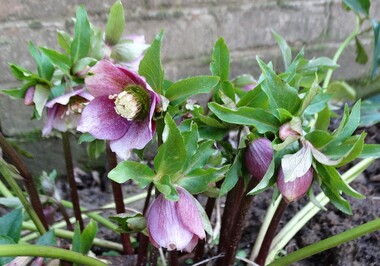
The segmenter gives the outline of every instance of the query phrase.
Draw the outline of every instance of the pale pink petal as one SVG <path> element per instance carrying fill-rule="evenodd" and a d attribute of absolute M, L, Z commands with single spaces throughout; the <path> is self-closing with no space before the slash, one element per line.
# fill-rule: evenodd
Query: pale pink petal
<path fill-rule="evenodd" d="M 44 127 L 42 131 L 42 135 L 45 136 L 50 134 L 53 128 L 53 122 L 55 118 L 57 112 L 58 106 L 55 106 L 52 108 L 47 109 L 47 120 Z"/>
<path fill-rule="evenodd" d="M 115 152 L 121 159 L 126 160 L 129 154 L 132 149 L 140 149 L 144 148 L 149 141 L 153 138 L 155 127 L 155 123 L 148 117 L 142 121 L 131 121 L 128 130 L 125 135 L 118 139 L 112 140 L 110 142 L 110 146 L 111 150 Z"/>
<path fill-rule="evenodd" d="M 147 226 L 151 239 L 157 244 L 170 250 L 175 250 L 173 249 L 181 250 L 185 249 L 191 241 L 193 237 L 193 234 L 185 229 L 182 225 L 177 214 L 175 206 L 174 207 L 175 202 L 165 199 L 162 194 L 155 199 L 150 208 L 147 215 Z"/>
<path fill-rule="evenodd" d="M 53 107 L 54 103 L 55 104 L 67 105 L 69 102 L 71 97 L 78 95 L 88 100 L 92 100 L 93 98 L 89 93 L 85 92 L 85 89 L 78 89 L 80 90 L 75 90 L 71 92 L 60 96 L 55 98 L 48 102 L 47 102 L 45 106 L 49 108 Z"/>
<path fill-rule="evenodd" d="M 176 209 L 181 222 L 184 226 L 188 230 L 196 235 L 201 239 L 204 239 L 206 236 L 205 231 L 203 227 L 201 218 L 198 210 L 196 206 L 195 200 L 191 194 L 184 189 L 178 186 L 177 191 L 179 195 L 179 200 L 175 204 Z"/>
<path fill-rule="evenodd" d="M 33 100 L 35 92 L 35 88 L 34 86 L 29 88 L 28 88 L 25 94 L 24 99 L 24 104 L 27 106 L 33 105 L 34 104 Z"/>
<path fill-rule="evenodd" d="M 117 139 L 123 136 L 127 131 L 130 125 L 127 119 L 124 118 L 117 114 L 114 108 L 114 100 L 108 98 L 108 96 L 102 96 L 96 98 L 89 103 L 83 110 L 81 115 L 81 119 L 78 126 L 77 130 L 83 132 L 88 132 L 96 138 L 100 139 L 111 140 Z"/>
<path fill-rule="evenodd" d="M 85 83 L 89 91 L 93 96 L 97 97 L 107 95 L 111 95 L 120 93 L 128 84 L 134 84 L 135 82 L 129 75 L 125 73 L 121 67 L 116 66 L 107 60 L 101 60 L 94 66 L 89 70 L 90 75 L 85 78 Z"/>
<path fill-rule="evenodd" d="M 188 244 L 184 250 L 185 251 L 189 253 L 193 251 L 193 250 L 197 244 L 199 239 L 197 236 L 198 235 L 194 235 L 192 239 L 189 244 Z"/>
<path fill-rule="evenodd" d="M 59 131 L 63 132 L 67 131 L 67 124 L 68 126 L 67 120 L 69 117 L 65 113 L 67 109 L 67 107 L 62 105 L 57 104 L 57 110 L 55 114 L 54 119 L 52 124 L 53 128 Z"/>

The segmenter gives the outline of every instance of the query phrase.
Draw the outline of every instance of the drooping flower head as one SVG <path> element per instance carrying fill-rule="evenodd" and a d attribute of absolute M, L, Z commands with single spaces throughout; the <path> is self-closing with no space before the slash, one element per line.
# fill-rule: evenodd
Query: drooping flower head
<path fill-rule="evenodd" d="M 64 132 L 70 129 L 76 128 L 78 124 L 82 111 L 86 103 L 92 100 L 93 96 L 86 91 L 85 88 L 81 88 L 55 98 L 50 101 L 45 105 L 47 108 L 47 121 L 44 128 L 42 132 L 44 136 L 50 134 L 53 128 L 59 131 Z"/>
<path fill-rule="evenodd" d="M 274 152 L 271 142 L 265 138 L 258 138 L 248 144 L 245 154 L 245 165 L 251 175 L 256 179 L 261 180 L 265 175 L 273 158 Z"/>
<path fill-rule="evenodd" d="M 126 68 L 115 65 L 107 60 L 102 60 L 89 70 L 89 75 L 85 78 L 85 83 L 90 93 L 95 97 L 84 109 L 77 129 L 82 132 L 88 132 L 97 139 L 110 140 L 110 148 L 122 159 L 127 159 L 131 149 L 142 149 L 152 138 L 155 131 L 155 123 L 153 116 L 156 106 L 160 101 L 159 95 L 153 91 L 143 78 Z"/>
<path fill-rule="evenodd" d="M 182 250 L 190 252 L 194 249 L 199 239 L 204 239 L 206 235 L 202 223 L 201 218 L 194 199 L 191 194 L 181 187 L 177 187 L 176 189 L 179 195 L 179 201 L 174 201 L 168 200 L 161 194 L 154 200 L 147 213 L 147 226 L 152 244 L 158 248 L 163 247 L 169 250 Z"/>

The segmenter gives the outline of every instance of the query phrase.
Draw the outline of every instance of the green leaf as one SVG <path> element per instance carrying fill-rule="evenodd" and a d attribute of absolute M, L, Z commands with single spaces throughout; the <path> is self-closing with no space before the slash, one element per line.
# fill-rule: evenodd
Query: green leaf
<path fill-rule="evenodd" d="M 368 57 L 366 52 L 362 45 L 357 37 L 355 38 L 356 50 L 356 57 L 355 61 L 360 64 L 366 64 L 368 61 Z"/>
<path fill-rule="evenodd" d="M 21 232 L 22 226 L 23 217 L 21 209 L 16 209 L 4 215 L 0 218 L 0 235 L 10 237 L 16 244 L 19 241 Z"/>
<path fill-rule="evenodd" d="M 19 80 L 30 80 L 33 73 L 30 71 L 22 67 L 15 64 L 9 64 L 10 69 L 14 77 L 18 79 Z"/>
<path fill-rule="evenodd" d="M 200 215 L 202 223 L 202 225 L 206 232 L 211 236 L 213 236 L 213 230 L 209 219 L 206 213 L 204 208 L 201 205 L 198 200 L 196 200 L 193 196 L 194 201 Z"/>
<path fill-rule="evenodd" d="M 84 133 L 79 137 L 78 144 L 80 144 L 86 142 L 91 142 L 97 139 L 89 133 Z"/>
<path fill-rule="evenodd" d="M 249 190 L 248 195 L 255 195 L 260 193 L 272 186 L 275 182 L 276 180 L 276 176 L 274 176 L 275 168 L 275 158 L 274 156 L 269 166 L 267 171 L 264 176 L 260 181 L 258 185 L 250 191 Z"/>
<path fill-rule="evenodd" d="M 370 1 L 371 0 L 343 0 L 343 3 L 352 10 L 356 13 L 360 13 L 364 15 L 369 15 Z"/>
<path fill-rule="evenodd" d="M 338 209 L 344 213 L 350 215 L 352 215 L 352 210 L 350 205 L 348 201 L 343 198 L 339 193 L 338 191 L 337 191 L 332 187 L 328 184 L 324 183 L 323 182 L 320 186 L 325 195 L 329 198 L 332 204 Z"/>
<path fill-rule="evenodd" d="M 257 61 L 259 64 L 265 78 L 265 80 L 262 84 L 262 90 L 267 94 L 272 110 L 277 110 L 275 109 L 282 108 L 287 110 L 294 115 L 298 109 L 301 102 L 300 98 L 299 98 L 297 90 L 286 83 L 279 77 L 276 74 L 272 69 L 261 60 L 257 57 Z"/>
<path fill-rule="evenodd" d="M 40 48 L 41 52 L 48 58 L 53 65 L 55 65 L 62 70 L 62 71 L 65 75 L 70 76 L 70 71 L 72 64 L 71 60 L 67 55 L 60 53 L 56 51 L 45 48 Z"/>
<path fill-rule="evenodd" d="M 318 114 L 318 118 L 315 125 L 315 129 L 318 130 L 327 131 L 330 123 L 330 110 L 326 104 L 325 106 Z"/>
<path fill-rule="evenodd" d="M 70 35 L 63 31 L 59 31 L 58 29 L 57 34 L 57 41 L 58 43 L 61 47 L 66 53 L 66 54 L 70 54 L 70 49 L 72 41 L 72 39 Z"/>
<path fill-rule="evenodd" d="M 191 171 L 198 168 L 202 168 L 207 162 L 209 159 L 216 151 L 213 147 L 214 142 L 213 140 L 209 140 L 200 144 L 198 149 L 196 150 L 195 154 L 187 159 L 183 169 L 184 169 L 184 173 L 185 175 Z"/>
<path fill-rule="evenodd" d="M 342 120 L 341 124 L 336 132 L 334 132 L 334 140 L 329 143 L 329 147 L 336 146 L 337 146 L 343 142 L 351 136 L 354 132 L 358 126 L 360 121 L 360 113 L 361 101 L 359 100 L 353 107 L 347 121 Z"/>
<path fill-rule="evenodd" d="M 212 112 L 220 119 L 225 122 L 235 124 L 246 125 L 255 127 L 259 133 L 272 132 L 276 132 L 280 124 L 277 118 L 270 113 L 264 110 L 259 108 L 241 107 L 236 110 L 229 109 L 223 106 L 216 103 L 209 103 L 209 107 Z"/>
<path fill-rule="evenodd" d="M 223 178 L 226 173 L 229 169 L 229 164 L 218 169 L 216 168 L 200 169 L 196 169 L 186 174 L 184 178 L 180 179 L 179 183 L 177 184 L 184 188 L 192 194 L 196 194 L 204 192 L 208 190 L 210 182 L 215 182 Z"/>
<path fill-rule="evenodd" d="M 340 66 L 331 59 L 326 57 L 318 57 L 320 58 L 315 58 L 310 60 L 306 60 L 306 59 L 298 66 L 297 70 L 299 73 L 304 75 L 311 74 L 315 77 L 315 72 L 318 72 L 319 70 L 328 69 L 334 69 Z"/>
<path fill-rule="evenodd" d="M 101 154 L 105 152 L 106 148 L 106 144 L 104 140 L 100 140 L 96 139 L 91 142 L 88 143 L 87 148 L 87 153 L 90 158 L 90 159 L 94 160 L 99 158 Z"/>
<path fill-rule="evenodd" d="M 141 188 L 145 188 L 148 184 L 152 182 L 155 176 L 154 171 L 147 166 L 148 165 L 132 161 L 124 161 L 119 163 L 116 167 L 108 173 L 108 177 L 112 180 L 116 182 L 121 184 L 126 182 L 126 181 L 131 179 L 137 182 Z"/>
<path fill-rule="evenodd" d="M 0 245 L 17 244 L 11 237 L 3 235 L 0 235 Z M 5 265 L 9 263 L 16 258 L 12 257 L 0 257 L 0 265 Z"/>
<path fill-rule="evenodd" d="M 223 38 L 219 38 L 217 42 L 215 44 L 213 49 L 212 60 L 212 61 L 210 65 L 210 70 L 213 75 L 216 76 L 220 77 L 220 82 L 226 81 L 229 79 L 230 59 L 230 55 L 229 50 Z"/>
<path fill-rule="evenodd" d="M 105 35 L 106 43 L 112 46 L 116 44 L 120 39 L 124 31 L 125 27 L 125 19 L 124 8 L 122 2 L 118 0 L 112 6 L 110 10 L 106 27 L 106 31 Z"/>
<path fill-rule="evenodd" d="M 177 191 L 171 182 L 171 180 L 170 176 L 167 175 L 162 177 L 158 180 L 155 179 L 154 182 L 155 187 L 164 195 L 166 199 L 176 201 L 179 199 L 178 193 Z"/>
<path fill-rule="evenodd" d="M 280 48 L 283 58 L 285 69 L 286 69 L 290 66 L 292 59 L 292 55 L 291 50 L 286 41 L 279 35 L 274 31 L 272 29 L 272 33 L 274 37 Z"/>
<path fill-rule="evenodd" d="M 81 234 L 80 229 L 79 222 L 76 222 L 75 226 L 74 227 L 74 233 L 72 242 L 72 246 L 71 250 L 79 253 L 80 251 Z"/>
<path fill-rule="evenodd" d="M 198 146 L 198 142 L 199 136 L 198 127 L 196 123 L 191 123 L 189 131 L 183 132 L 181 133 L 184 140 L 186 153 L 186 158 L 189 158 L 194 155 L 197 150 Z"/>
<path fill-rule="evenodd" d="M 322 93 L 324 94 L 317 94 L 311 102 L 309 106 L 305 109 L 304 113 L 307 115 L 313 115 L 323 110 L 326 106 L 329 100 L 331 99 L 332 95 L 330 94 L 326 94 Z"/>
<path fill-rule="evenodd" d="M 100 30 L 92 26 L 91 29 L 90 46 L 90 50 L 88 54 L 88 56 L 94 58 L 98 60 L 100 60 L 104 58 L 106 45 L 103 39 L 103 31 Z"/>
<path fill-rule="evenodd" d="M 92 245 L 98 231 L 98 226 L 96 222 L 92 220 L 90 220 L 89 224 L 85 227 L 81 235 L 80 240 L 80 252 L 85 255 L 90 251 Z"/>
<path fill-rule="evenodd" d="M 208 126 L 216 128 L 221 128 L 223 129 L 227 127 L 217 119 L 213 117 L 209 116 L 206 116 L 200 113 L 200 108 L 198 109 L 194 109 L 192 112 L 193 116 L 197 118 L 203 123 Z"/>
<path fill-rule="evenodd" d="M 305 139 L 312 143 L 312 145 L 316 148 L 320 148 L 324 146 L 330 142 L 333 138 L 328 132 L 320 130 L 315 130 L 311 132 L 310 132 L 305 135 Z"/>
<path fill-rule="evenodd" d="M 109 217 L 110 220 L 115 222 L 119 224 L 119 226 L 117 230 L 122 233 L 135 233 L 143 231 L 146 227 L 146 221 L 145 217 L 141 214 L 139 213 L 135 214 L 119 213 L 121 214 L 114 215 Z"/>
<path fill-rule="evenodd" d="M 186 157 L 185 143 L 175 123 L 171 117 L 170 114 L 166 114 L 165 119 L 165 127 L 163 135 L 164 142 L 158 149 L 157 155 L 154 159 L 154 166 L 158 176 L 162 176 L 167 175 L 171 176 L 180 171 L 185 163 Z"/>
<path fill-rule="evenodd" d="M 35 244 L 37 245 L 48 246 L 53 246 L 57 245 L 56 237 L 55 234 L 54 229 L 52 229 L 50 230 L 37 239 Z"/>
<path fill-rule="evenodd" d="M 141 61 L 139 65 L 139 69 L 138 73 L 146 78 L 147 83 L 151 86 L 154 91 L 160 94 L 163 94 L 163 89 L 164 71 L 161 64 L 161 48 L 163 36 L 163 29 L 155 38 L 153 42 L 146 52 L 144 57 Z"/>
<path fill-rule="evenodd" d="M 0 89 L 0 93 L 12 97 L 22 99 L 26 96 L 25 95 L 26 91 L 32 86 L 36 84 L 36 82 L 34 81 L 29 81 L 31 82 L 24 83 L 22 87 L 21 88 L 7 89 Z"/>
<path fill-rule="evenodd" d="M 74 64 L 77 60 L 87 56 L 90 48 L 90 43 L 91 29 L 86 10 L 83 6 L 79 6 L 76 12 L 75 31 L 74 38 L 71 45 L 71 55 L 72 61 Z"/>
<path fill-rule="evenodd" d="M 357 158 L 361 153 L 363 149 L 364 145 L 365 137 L 366 137 L 366 133 L 362 132 L 362 133 L 358 139 L 353 145 L 349 151 L 342 157 L 342 161 L 335 167 L 339 167 L 343 166 Z"/>
<path fill-rule="evenodd" d="M 303 100 L 302 99 L 302 104 L 300 108 L 297 113 L 299 116 L 303 114 L 303 112 L 307 109 L 314 99 L 317 94 L 319 89 L 318 76 L 316 75 L 315 79 L 311 87 L 307 92 Z"/>
<path fill-rule="evenodd" d="M 332 100 L 336 101 L 337 102 L 343 102 L 352 101 L 356 99 L 356 93 L 355 89 L 350 86 L 347 82 L 343 81 L 334 81 L 332 82 L 331 82 L 326 90 L 326 93 L 331 94 L 333 95 Z"/>
<path fill-rule="evenodd" d="M 215 87 L 219 80 L 219 77 L 205 76 L 198 76 L 196 77 L 192 77 L 185 79 L 179 81 L 171 85 L 167 90 L 165 95 L 171 102 L 171 104 L 175 106 L 181 103 L 187 99 L 191 96 L 201 93 L 208 93 Z"/>
<path fill-rule="evenodd" d="M 361 108 L 361 112 L 360 127 L 369 127 L 375 124 L 380 122 L 380 102 L 378 101 L 364 100 L 362 103 Z"/>
<path fill-rule="evenodd" d="M 35 92 L 33 97 L 33 101 L 35 104 L 35 115 L 37 118 L 38 120 L 42 115 L 42 113 L 47 102 L 50 94 L 50 90 L 41 85 L 37 84 L 35 87 Z"/>
<path fill-rule="evenodd" d="M 240 175 L 241 175 L 242 164 L 243 156 L 243 151 L 239 150 L 236 156 L 232 165 L 228 171 L 226 175 L 225 179 L 220 189 L 219 196 L 220 197 L 224 195 L 230 191 L 236 184 Z"/>
<path fill-rule="evenodd" d="M 54 71 L 55 70 L 53 65 L 48 60 L 45 55 L 41 54 L 40 53 L 32 41 L 29 41 L 29 52 L 34 58 L 37 64 L 37 68 L 39 76 L 47 80 L 49 80 L 52 78 Z"/>
<path fill-rule="evenodd" d="M 263 92 L 261 85 L 257 85 L 254 89 L 249 91 L 241 98 L 237 104 L 237 107 L 249 107 L 266 109 L 267 108 L 269 104 L 269 100 L 267 95 Z"/>
<path fill-rule="evenodd" d="M 359 158 L 380 158 L 380 144 L 364 144 L 363 149 L 360 155 L 359 154 Z"/>

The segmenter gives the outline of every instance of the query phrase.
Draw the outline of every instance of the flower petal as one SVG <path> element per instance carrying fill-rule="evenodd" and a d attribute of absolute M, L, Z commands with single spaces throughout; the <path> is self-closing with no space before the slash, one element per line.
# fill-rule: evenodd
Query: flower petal
<path fill-rule="evenodd" d="M 87 92 L 86 92 L 84 88 L 83 89 L 75 90 L 71 92 L 60 96 L 55 98 L 48 102 L 47 102 L 45 106 L 49 108 L 52 108 L 54 104 L 56 104 L 67 105 L 69 102 L 71 97 L 78 95 L 88 100 L 92 100 L 94 98 Z"/>
<path fill-rule="evenodd" d="M 77 130 L 83 132 L 88 132 L 96 138 L 100 139 L 111 140 L 117 139 L 123 136 L 127 131 L 130 125 L 129 121 L 117 114 L 114 108 L 114 101 L 106 96 L 102 96 L 96 98 L 89 103 L 83 110 L 79 124 Z"/>
<path fill-rule="evenodd" d="M 203 227 L 199 212 L 195 204 L 193 196 L 188 192 L 184 189 L 180 187 L 177 187 L 177 191 L 179 195 L 179 200 L 175 204 L 178 215 L 184 227 L 188 229 L 188 230 L 196 235 L 201 239 L 204 239 L 206 236 L 205 231 Z"/>
<path fill-rule="evenodd" d="M 110 140 L 110 146 L 111 150 L 115 152 L 121 159 L 126 160 L 129 154 L 132 149 L 141 149 L 145 147 L 148 142 L 152 139 L 155 129 L 155 125 L 154 121 L 151 121 L 148 117 L 142 121 L 131 121 L 127 132 L 121 138 L 114 140 Z"/>
<path fill-rule="evenodd" d="M 49 135 L 51 132 L 53 128 L 53 123 L 58 107 L 59 106 L 54 106 L 53 108 L 49 108 L 47 111 L 47 120 L 44 127 L 42 131 L 42 135 L 45 136 Z"/>
<path fill-rule="evenodd" d="M 111 95 L 120 93 L 128 84 L 136 84 L 135 79 L 124 72 L 121 67 L 118 67 L 107 60 L 100 60 L 96 65 L 92 67 L 89 71 L 93 75 L 88 75 L 85 79 L 85 83 L 88 89 L 93 96 L 97 97 L 107 95 Z"/>
<path fill-rule="evenodd" d="M 199 239 L 197 235 L 194 235 L 192 239 L 189 244 L 188 244 L 184 250 L 185 251 L 189 253 L 191 253 L 197 244 Z"/>
<path fill-rule="evenodd" d="M 175 207 L 175 202 L 165 199 L 161 193 L 154 201 L 148 211 L 147 218 L 147 226 L 151 240 L 154 240 L 151 242 L 158 244 L 159 246 L 167 248 L 169 250 L 177 249 L 178 250 L 182 250 L 186 248 L 193 238 L 193 234 L 184 228 L 177 215 Z"/>

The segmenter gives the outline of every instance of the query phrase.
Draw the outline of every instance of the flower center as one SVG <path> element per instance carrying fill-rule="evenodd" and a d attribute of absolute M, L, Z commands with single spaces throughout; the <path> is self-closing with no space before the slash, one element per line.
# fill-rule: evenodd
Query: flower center
<path fill-rule="evenodd" d="M 149 111 L 150 101 L 149 93 L 143 88 L 137 85 L 131 85 L 126 88 L 120 93 L 116 95 L 110 96 L 110 99 L 115 99 L 115 109 L 116 113 L 130 121 L 135 120 L 142 120 L 147 116 Z"/>

